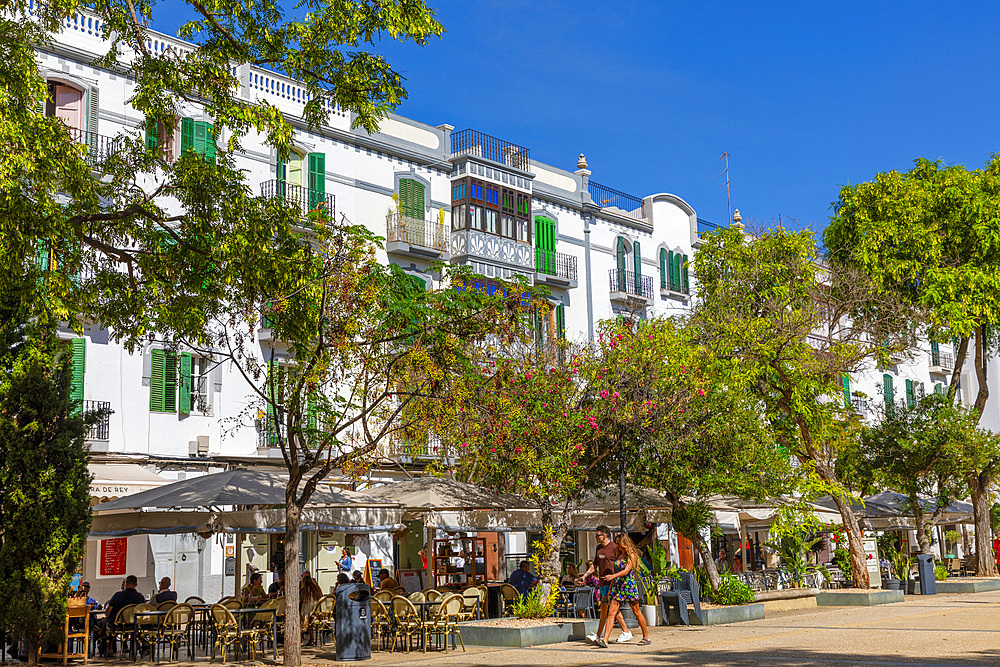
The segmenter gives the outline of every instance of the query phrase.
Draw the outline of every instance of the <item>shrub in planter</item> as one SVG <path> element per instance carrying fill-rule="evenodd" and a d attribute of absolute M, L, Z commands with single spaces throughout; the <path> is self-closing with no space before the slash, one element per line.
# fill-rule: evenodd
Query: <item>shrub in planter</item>
<path fill-rule="evenodd" d="M 717 604 L 724 605 L 737 605 L 751 603 L 755 601 L 755 596 L 753 590 L 739 577 L 731 573 L 720 573 L 721 582 L 718 591 L 714 591 L 712 595 L 712 601 Z"/>

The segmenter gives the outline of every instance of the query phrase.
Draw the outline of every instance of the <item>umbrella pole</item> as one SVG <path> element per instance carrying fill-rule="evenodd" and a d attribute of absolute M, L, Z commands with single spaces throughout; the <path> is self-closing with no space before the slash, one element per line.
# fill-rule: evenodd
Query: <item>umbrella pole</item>
<path fill-rule="evenodd" d="M 237 532 L 235 537 L 236 543 L 236 558 L 234 578 L 234 597 L 238 597 L 241 586 L 240 583 L 241 578 L 242 556 L 242 539 L 243 535 Z"/>

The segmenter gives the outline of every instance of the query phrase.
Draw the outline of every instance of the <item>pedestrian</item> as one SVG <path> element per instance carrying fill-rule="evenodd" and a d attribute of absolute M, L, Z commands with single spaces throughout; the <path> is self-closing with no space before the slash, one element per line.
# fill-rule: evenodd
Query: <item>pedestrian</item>
<path fill-rule="evenodd" d="M 596 644 L 604 632 L 608 617 L 609 603 L 608 595 L 610 583 L 603 581 L 603 575 L 614 573 L 614 562 L 617 552 L 617 548 L 611 540 L 611 532 L 609 527 L 603 525 L 596 528 L 596 537 L 598 545 L 596 550 L 594 560 L 589 562 L 588 568 L 582 578 L 586 582 L 589 576 L 596 574 L 599 586 L 600 606 L 599 624 L 597 632 L 586 635 L 587 641 Z M 612 616 L 612 626 L 616 620 L 622 628 L 622 633 L 616 641 L 622 643 L 633 638 L 625 623 L 624 618 L 619 612 L 616 616 Z"/>
<path fill-rule="evenodd" d="M 602 580 L 610 582 L 609 595 L 610 601 L 609 614 L 613 616 L 618 615 L 621 604 L 629 604 L 638 622 L 643 636 L 638 645 L 643 646 L 651 644 L 646 623 L 640 607 L 640 598 L 636 574 L 636 569 L 640 557 L 638 552 L 629 536 L 624 533 L 618 533 L 614 539 L 617 551 L 614 563 L 614 573 L 602 576 Z M 599 647 L 606 648 L 611 631 L 611 625 L 606 625 L 604 635 L 597 643 Z"/>
<path fill-rule="evenodd" d="M 347 547 L 343 547 L 342 550 L 342 556 L 339 562 L 339 571 L 349 573 L 352 572 L 353 560 Z"/>

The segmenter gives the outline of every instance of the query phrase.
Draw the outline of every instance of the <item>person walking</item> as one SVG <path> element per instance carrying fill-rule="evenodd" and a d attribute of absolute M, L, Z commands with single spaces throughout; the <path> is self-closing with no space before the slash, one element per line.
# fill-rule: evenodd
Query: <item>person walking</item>
<path fill-rule="evenodd" d="M 598 544 L 595 554 L 594 560 L 589 563 L 587 571 L 583 574 L 582 578 L 585 582 L 589 576 L 596 574 L 599 582 L 600 610 L 598 631 L 585 636 L 588 642 L 596 644 L 604 632 L 608 617 L 609 601 L 609 583 L 603 580 L 604 575 L 614 573 L 614 562 L 617 552 L 617 548 L 611 540 L 611 532 L 609 527 L 603 525 L 596 528 L 596 537 Z M 620 644 L 633 638 L 625 623 L 624 618 L 619 612 L 616 616 L 612 616 L 611 626 L 617 620 L 622 629 L 622 633 L 617 640 Z"/>
<path fill-rule="evenodd" d="M 639 554 L 634 544 L 626 533 L 617 533 L 614 543 L 617 549 L 613 573 L 603 576 L 602 580 L 609 582 L 609 614 L 613 617 L 619 614 L 621 604 L 629 604 L 639 624 L 643 637 L 638 646 L 644 646 L 650 644 L 646 622 L 639 606 L 640 596 L 635 571 L 639 561 Z M 612 626 L 607 624 L 604 630 L 604 637 L 598 640 L 597 645 L 602 648 L 607 648 Z"/>

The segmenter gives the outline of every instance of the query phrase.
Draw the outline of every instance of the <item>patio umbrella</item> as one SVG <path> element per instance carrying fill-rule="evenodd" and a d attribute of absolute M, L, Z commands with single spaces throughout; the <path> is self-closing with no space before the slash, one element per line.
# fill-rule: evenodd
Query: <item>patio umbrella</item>
<path fill-rule="evenodd" d="M 909 498 L 903 494 L 888 490 L 864 498 L 864 504 L 858 503 L 852 503 L 852 507 L 858 515 L 868 519 L 890 519 L 904 517 L 912 517 L 912 512 L 909 506 Z M 960 522 L 971 520 L 972 512 L 971 504 L 959 501 L 955 501 L 945 508 L 938 522 Z M 924 511 L 928 515 L 933 514 L 935 507 L 935 500 L 928 498 L 921 498 L 919 502 Z M 836 509 L 835 505 L 829 496 L 816 501 L 817 505 Z"/>
<path fill-rule="evenodd" d="M 96 505 L 93 511 L 134 510 L 153 508 L 216 508 L 224 506 L 247 505 L 256 506 L 285 504 L 285 486 L 287 478 L 264 471 L 244 469 L 234 469 L 179 481 Z M 339 506 L 376 505 L 393 505 L 391 501 L 379 500 L 361 493 L 321 486 L 317 488 L 310 501 L 311 505 Z"/>
<path fill-rule="evenodd" d="M 417 477 L 381 486 L 365 489 L 364 493 L 387 502 L 402 505 L 408 510 L 440 511 L 445 510 L 488 510 L 533 509 L 520 498 L 509 494 L 499 494 L 478 486 L 451 479 L 435 477 Z"/>

